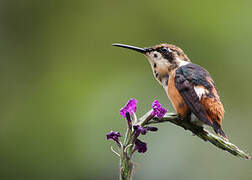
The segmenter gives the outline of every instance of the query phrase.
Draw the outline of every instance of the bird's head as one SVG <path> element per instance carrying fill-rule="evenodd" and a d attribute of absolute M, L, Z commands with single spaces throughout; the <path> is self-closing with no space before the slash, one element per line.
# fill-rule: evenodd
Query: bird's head
<path fill-rule="evenodd" d="M 145 55 L 149 61 L 151 65 L 154 75 L 160 82 L 162 78 L 162 77 L 166 77 L 169 76 L 172 71 L 176 69 L 182 65 L 186 64 L 190 61 L 186 54 L 183 51 L 183 50 L 176 46 L 171 44 L 162 44 L 147 48 L 140 48 L 138 47 L 115 43 L 113 46 L 121 47 L 133 50 L 141 53 Z"/>

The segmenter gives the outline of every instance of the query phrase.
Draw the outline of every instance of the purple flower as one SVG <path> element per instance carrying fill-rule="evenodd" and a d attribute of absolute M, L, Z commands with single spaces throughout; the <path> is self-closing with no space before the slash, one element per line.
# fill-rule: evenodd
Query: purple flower
<path fill-rule="evenodd" d="M 143 136 L 144 135 L 147 133 L 147 129 L 146 129 L 143 127 L 139 125 L 134 125 L 133 127 L 135 131 L 134 131 L 137 137 L 138 135 L 139 137 L 140 132 Z"/>
<path fill-rule="evenodd" d="M 140 153 L 145 153 L 147 150 L 147 144 L 146 143 L 141 141 L 138 139 L 136 139 L 135 144 L 135 150 L 136 150 Z"/>
<path fill-rule="evenodd" d="M 121 107 L 120 114 L 125 118 L 126 116 L 126 112 L 127 112 L 131 115 L 136 112 L 137 107 L 136 105 L 138 101 L 135 99 L 133 98 L 129 100 L 126 105 L 122 108 Z"/>
<path fill-rule="evenodd" d="M 152 103 L 153 112 L 152 113 L 153 116 L 157 115 L 159 118 L 162 118 L 165 114 L 167 111 L 166 109 L 162 107 L 162 105 L 158 102 L 160 101 L 156 100 Z"/>
<path fill-rule="evenodd" d="M 146 129 L 148 131 L 157 131 L 159 129 L 157 127 L 147 126 Z"/>
<path fill-rule="evenodd" d="M 120 143 L 119 142 L 119 138 L 117 138 L 123 136 L 119 133 L 121 132 L 116 132 L 112 131 L 110 132 L 106 135 L 107 139 L 107 140 L 111 139 L 118 143 L 119 145 Z"/>

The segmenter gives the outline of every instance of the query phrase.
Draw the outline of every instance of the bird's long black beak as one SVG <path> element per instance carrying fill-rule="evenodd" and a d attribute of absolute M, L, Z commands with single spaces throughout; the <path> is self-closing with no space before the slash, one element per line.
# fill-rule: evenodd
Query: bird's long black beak
<path fill-rule="evenodd" d="M 121 47 L 133 50 L 144 54 L 148 51 L 147 50 L 146 48 L 141 48 L 129 45 L 122 44 L 116 43 L 115 43 L 111 45 L 119 47 Z"/>

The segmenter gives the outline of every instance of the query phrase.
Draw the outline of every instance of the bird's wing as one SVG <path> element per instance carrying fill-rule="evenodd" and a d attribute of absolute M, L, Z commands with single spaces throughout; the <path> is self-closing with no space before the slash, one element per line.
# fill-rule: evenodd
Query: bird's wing
<path fill-rule="evenodd" d="M 205 107 L 204 106 L 201 102 L 202 94 L 203 96 L 206 92 L 205 90 L 211 89 L 212 85 L 207 82 L 206 77 L 210 77 L 209 73 L 201 67 L 195 64 L 189 63 L 188 65 L 182 66 L 176 70 L 175 81 L 175 85 L 180 94 L 183 98 L 188 107 L 196 117 L 204 123 L 208 125 L 212 126 L 213 124 L 212 120 L 209 118 Z"/>
<path fill-rule="evenodd" d="M 201 102 L 202 104 L 205 108 L 209 118 L 212 120 L 213 124 L 212 126 L 214 130 L 217 134 L 219 134 L 225 138 L 227 138 L 222 128 L 222 120 L 224 116 L 224 108 L 220 100 L 219 96 L 215 87 L 213 83 L 213 80 L 209 77 L 207 77 L 206 79 L 211 85 L 212 83 L 212 89 L 209 90 L 210 93 L 208 94 L 204 94 L 202 97 Z M 209 95 L 210 94 L 212 95 Z"/>

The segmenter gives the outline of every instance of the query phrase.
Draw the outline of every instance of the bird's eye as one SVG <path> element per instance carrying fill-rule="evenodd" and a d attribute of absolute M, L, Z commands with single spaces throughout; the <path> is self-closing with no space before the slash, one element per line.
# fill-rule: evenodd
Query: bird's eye
<path fill-rule="evenodd" d="M 158 56 L 155 52 L 153 56 L 155 57 L 153 58 L 155 58 L 159 57 Z"/>
<path fill-rule="evenodd" d="M 161 47 L 159 50 L 163 57 L 169 61 L 171 64 L 173 62 L 174 58 L 174 54 L 172 50 L 170 48 L 166 47 Z"/>
<path fill-rule="evenodd" d="M 168 50 L 168 48 L 167 47 L 163 47 L 161 50 L 164 52 L 167 52 Z"/>
<path fill-rule="evenodd" d="M 168 53 L 172 52 L 171 49 L 167 48 L 168 47 L 164 47 L 160 50 L 164 53 Z"/>

